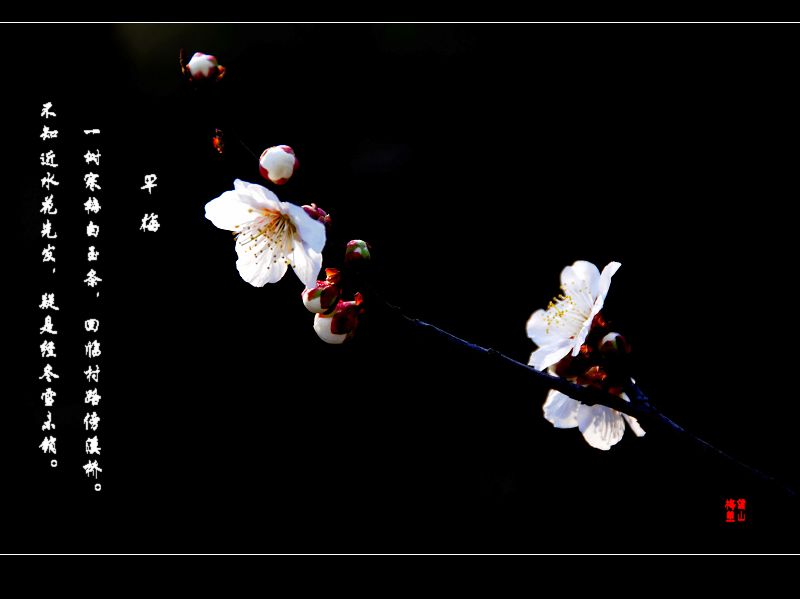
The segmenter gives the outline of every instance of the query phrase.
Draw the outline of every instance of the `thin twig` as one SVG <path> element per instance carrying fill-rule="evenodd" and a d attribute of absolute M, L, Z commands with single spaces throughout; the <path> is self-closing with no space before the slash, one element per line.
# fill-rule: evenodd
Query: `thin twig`
<path fill-rule="evenodd" d="M 257 160 L 261 159 L 251 148 L 242 141 L 241 137 L 236 134 L 235 130 L 229 127 L 229 131 L 233 133 L 224 132 L 227 137 L 231 136 L 249 153 Z"/>

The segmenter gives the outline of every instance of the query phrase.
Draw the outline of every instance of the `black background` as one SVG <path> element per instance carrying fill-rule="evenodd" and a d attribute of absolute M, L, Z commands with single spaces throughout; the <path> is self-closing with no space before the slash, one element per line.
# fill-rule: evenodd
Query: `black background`
<path fill-rule="evenodd" d="M 546 392 L 522 374 L 369 311 L 356 339 L 346 346 L 327 346 L 316 338 L 294 274 L 266 288 L 252 288 L 236 273 L 233 241 L 204 218 L 204 205 L 240 179 L 261 183 L 256 161 L 234 136 L 256 151 L 284 142 L 296 150 L 302 168 L 277 194 L 285 201 L 320 204 L 335 218 L 324 253 L 326 266 L 339 264 L 346 240 L 363 237 L 373 244 L 377 284 L 394 303 L 467 339 L 526 361 L 534 347 L 525 334 L 525 320 L 557 292 L 559 270 L 577 259 L 620 262 L 604 311 L 635 346 L 637 381 L 663 411 L 704 438 L 796 487 L 796 400 L 794 388 L 794 220 L 797 121 L 796 40 L 790 28 L 639 25 L 5 25 L 2 47 L 9 64 L 4 95 L 3 177 L 8 189 L 5 270 L 7 371 L 0 443 L 5 524 L 0 550 L 15 552 L 770 552 L 795 550 L 797 504 L 772 487 L 656 426 L 641 440 L 629 433 L 609 453 L 591 449 L 576 430 L 555 430 L 540 414 Z M 83 474 L 84 317 L 101 318 L 101 493 Z M 61 374 L 56 405 L 59 469 L 38 451 L 45 411 L 40 399 L 40 295 L 54 289 L 59 301 L 56 371 Z M 41 104 L 54 102 L 59 181 L 56 275 L 40 263 Z M 100 262 L 101 298 L 80 284 L 87 270 L 82 155 L 101 148 Z M 178 50 L 212 52 L 229 71 L 219 86 L 200 92 L 185 87 L 178 69 Z M 747 524 L 725 524 L 723 503 L 728 497 L 748 499 Z M 144 212 L 158 212 L 162 227 L 156 235 L 137 230 Z M 226 131 L 227 157 L 219 160 L 210 143 L 215 126 Z M 160 184 L 151 197 L 138 188 L 152 171 Z M 103 129 L 97 144 L 81 134 L 94 126 Z"/>

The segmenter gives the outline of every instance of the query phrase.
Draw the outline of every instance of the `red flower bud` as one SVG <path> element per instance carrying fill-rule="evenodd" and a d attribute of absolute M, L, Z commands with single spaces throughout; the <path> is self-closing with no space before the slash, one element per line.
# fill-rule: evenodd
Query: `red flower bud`
<path fill-rule="evenodd" d="M 303 210 L 313 219 L 321 222 L 326 225 L 330 224 L 331 219 L 329 214 L 314 203 L 302 206 Z"/>
<path fill-rule="evenodd" d="M 326 280 L 322 281 L 317 281 L 315 288 L 304 290 L 301 295 L 305 306 L 309 311 L 316 313 L 324 313 L 332 311 L 336 306 L 340 295 L 340 291 L 338 287 L 338 283 L 340 279 L 340 272 L 336 269 L 330 268 L 326 270 Z"/>
<path fill-rule="evenodd" d="M 358 265 L 367 263 L 371 260 L 370 248 L 368 243 L 362 240 L 352 240 L 347 243 L 344 261 L 346 265 Z"/>
<path fill-rule="evenodd" d="M 363 299 L 360 293 L 356 293 L 353 301 L 339 301 L 333 311 L 327 314 L 315 313 L 314 324 L 314 329 L 322 340 L 330 344 L 340 344 L 352 337 L 358 325 L 359 317 L 363 310 L 361 306 Z"/>

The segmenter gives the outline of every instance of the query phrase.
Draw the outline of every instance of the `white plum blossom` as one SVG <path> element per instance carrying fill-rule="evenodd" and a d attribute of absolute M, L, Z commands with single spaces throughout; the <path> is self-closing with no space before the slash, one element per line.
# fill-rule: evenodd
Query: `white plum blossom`
<path fill-rule="evenodd" d="M 569 354 L 576 356 L 585 340 L 594 318 L 601 310 L 610 285 L 611 278 L 621 265 L 619 262 L 610 262 L 601 273 L 595 265 L 586 261 L 577 261 L 571 266 L 565 267 L 561 273 L 561 285 L 562 293 L 554 298 L 545 310 L 540 309 L 533 313 L 527 323 L 527 335 L 539 346 L 531 355 L 529 363 L 539 370 L 543 370 L 556 363 Z"/>
<path fill-rule="evenodd" d="M 301 207 L 287 202 L 281 202 L 273 192 L 259 185 L 238 180 L 234 182 L 234 191 L 228 191 L 206 204 L 205 215 L 214 225 L 222 229 L 233 231 L 236 235 L 237 269 L 244 280 L 256 287 L 280 281 L 290 265 L 307 289 L 315 287 L 322 262 L 322 251 L 326 240 L 325 225 L 311 218 Z"/>
<path fill-rule="evenodd" d="M 527 322 L 527 335 L 539 346 L 530 356 L 529 364 L 540 370 L 550 369 L 551 374 L 557 375 L 555 365 L 568 355 L 578 356 L 596 317 L 603 307 L 612 277 L 621 265 L 617 262 L 611 262 L 600 272 L 594 264 L 586 261 L 577 261 L 561 271 L 561 285 L 562 293 L 552 300 L 546 310 L 536 310 Z M 543 407 L 544 417 L 557 428 L 578 428 L 589 445 L 602 450 L 608 450 L 622 439 L 627 422 L 636 436 L 642 436 L 646 434 L 636 419 L 611 408 L 600 405 L 586 405 L 556 390 L 550 390 Z M 617 333 L 605 335 L 601 343 L 609 342 L 622 341 Z M 619 393 L 623 400 L 630 401 L 625 393 Z"/>
<path fill-rule="evenodd" d="M 593 447 L 603 450 L 607 450 L 620 441 L 624 434 L 626 421 L 637 437 L 643 437 L 645 433 L 636 418 L 607 407 L 600 405 L 588 406 L 556 390 L 550 390 L 543 407 L 544 417 L 557 428 L 571 428 L 578 427 L 587 443 Z M 620 397 L 626 401 L 630 401 L 625 393 L 621 393 Z"/>

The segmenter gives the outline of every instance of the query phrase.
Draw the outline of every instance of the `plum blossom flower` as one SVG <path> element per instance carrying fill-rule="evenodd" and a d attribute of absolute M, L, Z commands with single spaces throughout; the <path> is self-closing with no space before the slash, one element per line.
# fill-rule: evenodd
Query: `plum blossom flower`
<path fill-rule="evenodd" d="M 561 271 L 562 293 L 551 301 L 547 309 L 534 311 L 527 324 L 527 334 L 539 347 L 532 353 L 529 364 L 540 370 L 548 368 L 552 374 L 565 376 L 570 380 L 603 388 L 627 401 L 631 401 L 614 380 L 607 371 L 609 355 L 629 352 L 630 348 L 622 336 L 615 332 L 604 334 L 608 326 L 600 314 L 613 276 L 620 266 L 619 262 L 611 262 L 600 272 L 594 264 L 584 261 L 577 261 Z M 590 446 L 606 451 L 621 440 L 627 423 L 637 437 L 646 434 L 636 419 L 611 408 L 600 405 L 586 405 L 556 390 L 550 390 L 543 407 L 544 417 L 557 428 L 578 428 Z"/>
<path fill-rule="evenodd" d="M 557 428 L 571 428 L 578 427 L 587 443 L 593 447 L 603 450 L 607 450 L 620 441 L 624 434 L 626 421 L 637 438 L 644 436 L 645 432 L 635 418 L 608 407 L 600 405 L 588 406 L 556 390 L 550 390 L 543 407 L 544 417 Z M 620 397 L 626 401 L 630 401 L 625 393 L 621 393 Z"/>
<path fill-rule="evenodd" d="M 586 261 L 577 261 L 571 266 L 565 267 L 561 273 L 561 286 L 562 292 L 551 301 L 546 310 L 540 309 L 533 313 L 527 323 L 527 335 L 539 346 L 531 355 L 528 363 L 541 371 L 556 363 L 569 354 L 578 355 L 592 325 L 593 319 L 602 309 L 610 284 L 611 278 L 621 265 L 619 262 L 610 262 L 601 273 L 595 265 Z"/>
<path fill-rule="evenodd" d="M 234 191 L 227 191 L 205 205 L 205 216 L 218 228 L 233 231 L 236 235 L 237 269 L 244 280 L 256 287 L 280 281 L 290 265 L 308 290 L 315 287 L 322 262 L 322 251 L 326 240 L 325 225 L 309 217 L 303 208 L 287 202 L 280 201 L 274 193 L 259 185 L 238 180 L 234 182 Z"/>

